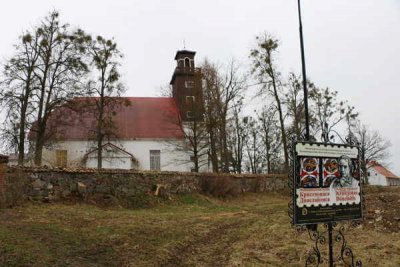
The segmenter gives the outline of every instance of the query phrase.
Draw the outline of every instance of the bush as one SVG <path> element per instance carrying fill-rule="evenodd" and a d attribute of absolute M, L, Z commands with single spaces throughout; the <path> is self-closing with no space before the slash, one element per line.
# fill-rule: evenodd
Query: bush
<path fill-rule="evenodd" d="M 6 173 L 5 180 L 5 190 L 2 203 L 3 202 L 1 206 L 6 207 L 12 207 L 17 205 L 21 203 L 26 200 L 25 193 L 24 195 L 26 185 L 26 181 L 27 179 L 25 174 L 21 171 L 18 171 L 14 173 Z"/>
<path fill-rule="evenodd" d="M 240 194 L 240 188 L 236 181 L 233 178 L 225 176 L 207 176 L 205 177 L 201 177 L 201 186 L 202 192 L 211 195 L 215 197 L 220 197 L 224 198 L 229 197 L 234 197 Z"/>

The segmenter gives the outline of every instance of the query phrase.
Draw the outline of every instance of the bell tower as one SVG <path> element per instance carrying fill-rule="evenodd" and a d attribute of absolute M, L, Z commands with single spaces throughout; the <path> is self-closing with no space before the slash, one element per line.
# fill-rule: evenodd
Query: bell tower
<path fill-rule="evenodd" d="M 203 121 L 203 110 L 204 112 L 203 100 L 201 76 L 201 70 L 195 67 L 194 57 L 196 52 L 187 50 L 179 50 L 176 54 L 175 59 L 177 63 L 170 83 L 172 86 L 172 93 L 180 113 L 181 118 L 183 122 L 187 122 L 196 120 L 199 121 Z"/>

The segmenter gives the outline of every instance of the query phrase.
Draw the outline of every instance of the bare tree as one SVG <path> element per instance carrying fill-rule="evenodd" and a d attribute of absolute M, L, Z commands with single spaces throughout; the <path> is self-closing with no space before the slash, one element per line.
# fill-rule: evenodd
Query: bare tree
<path fill-rule="evenodd" d="M 122 105 L 129 105 L 129 103 L 118 98 L 125 90 L 120 80 L 120 74 L 118 69 L 120 65 L 119 61 L 122 57 L 122 55 L 118 48 L 114 40 L 108 40 L 100 36 L 98 36 L 94 39 L 82 32 L 78 32 L 80 36 L 86 40 L 86 50 L 90 57 L 91 69 L 94 79 L 89 84 L 90 92 L 96 96 L 93 101 L 94 103 L 92 111 L 96 117 L 95 133 L 97 146 L 97 151 L 98 169 L 102 168 L 102 148 L 104 140 L 107 136 L 115 135 L 116 129 L 113 119 L 116 109 Z"/>
<path fill-rule="evenodd" d="M 278 47 L 278 40 L 266 33 L 257 37 L 256 38 L 256 46 L 250 52 L 250 57 L 253 63 L 252 72 L 258 80 L 261 86 L 260 94 L 267 93 L 273 96 L 276 108 L 278 112 L 278 116 L 281 133 L 281 138 L 283 146 L 285 163 L 285 170 L 287 171 L 289 166 L 288 149 L 287 136 L 285 128 L 284 115 L 282 103 L 282 94 L 284 87 L 281 81 L 281 76 L 275 63 L 275 58 Z"/>
<path fill-rule="evenodd" d="M 258 122 L 252 117 L 248 117 L 246 121 L 246 125 L 247 137 L 245 140 L 246 151 L 247 157 L 246 164 L 249 170 L 254 174 L 262 172 L 263 166 L 262 145 L 262 141 L 260 131 L 260 126 Z"/>
<path fill-rule="evenodd" d="M 34 90 L 37 85 L 37 80 L 33 72 L 37 66 L 38 56 L 38 36 L 27 32 L 21 36 L 15 48 L 16 52 L 14 56 L 8 60 L 4 66 L 3 73 L 3 78 L 0 84 L 1 86 L 0 100 L 1 106 L 5 108 L 6 112 L 6 120 L 3 129 L 3 136 L 8 142 L 10 148 L 14 148 L 18 156 L 18 165 L 24 165 L 24 157 L 26 150 L 26 139 L 27 131 L 31 125 L 34 108 L 32 100 Z"/>
<path fill-rule="evenodd" d="M 209 63 L 206 59 L 202 66 L 203 88 L 203 92 L 205 103 L 205 113 L 206 125 L 210 140 L 210 155 L 212 162 L 214 171 L 219 172 L 217 171 L 230 172 L 230 167 L 231 153 L 228 144 L 228 122 L 230 118 L 230 112 L 236 100 L 241 98 L 243 91 L 246 87 L 246 76 L 241 73 L 235 61 L 231 61 L 226 70 L 221 70 L 221 68 L 214 64 Z"/>
<path fill-rule="evenodd" d="M 322 141 L 328 142 L 336 136 L 343 140 L 342 135 L 335 129 L 342 122 L 349 118 L 354 119 L 359 115 L 355 112 L 355 108 L 349 105 L 348 105 L 347 101 L 339 101 L 337 98 L 337 91 L 333 91 L 328 88 L 321 89 L 314 86 L 310 88 L 310 97 L 313 113 L 313 117 L 316 121 L 314 129 L 315 134 L 320 133 Z"/>
<path fill-rule="evenodd" d="M 351 130 L 351 132 L 359 143 L 361 150 L 362 155 L 361 168 L 365 178 L 365 182 L 368 183 L 367 174 L 368 169 L 374 166 L 374 164 L 378 163 L 382 165 L 385 165 L 390 157 L 389 149 L 391 146 L 391 142 L 382 137 L 378 131 L 370 130 L 367 126 L 358 121 L 357 120 Z"/>
<path fill-rule="evenodd" d="M 205 120 L 205 124 L 209 138 L 209 156 L 211 160 L 212 167 L 214 172 L 220 172 L 219 151 L 220 151 L 219 146 L 218 134 L 220 121 L 218 115 L 218 109 L 221 109 L 220 91 L 219 87 L 220 83 L 220 79 L 219 75 L 217 71 L 217 67 L 211 63 L 206 59 L 201 67 L 202 72 L 203 86 L 203 91 L 205 114 L 204 112 Z"/>
<path fill-rule="evenodd" d="M 79 86 L 79 80 L 87 71 L 86 65 L 81 60 L 78 45 L 74 35 L 69 32 L 67 24 L 60 25 L 59 16 L 58 12 L 53 11 L 41 21 L 40 25 L 34 29 L 32 33 L 24 34 L 22 47 L 25 49 L 25 58 L 21 58 L 17 61 L 11 62 L 18 64 L 13 66 L 11 64 L 9 70 L 15 69 L 15 66 L 19 66 L 21 75 L 19 80 L 23 80 L 24 92 L 14 94 L 20 97 L 20 114 L 23 120 L 25 109 L 28 110 L 30 104 L 34 103 L 36 118 L 35 127 L 31 130 L 35 132 L 35 164 L 40 166 L 43 147 L 46 141 L 46 133 L 51 129 L 47 129 L 48 118 L 53 110 L 73 97 L 83 92 Z M 25 125 L 20 125 L 20 139 L 23 139 Z M 22 161 L 22 142 L 20 142 L 20 156 L 19 160 Z"/>
<path fill-rule="evenodd" d="M 243 117 L 241 113 L 243 105 L 242 99 L 239 99 L 233 107 L 233 116 L 231 121 L 228 127 L 229 128 L 228 133 L 228 141 L 230 149 L 232 155 L 231 160 L 231 164 L 235 173 L 242 173 L 242 167 L 244 159 L 244 149 L 247 136 L 246 125 L 248 119 L 247 117 Z"/>
<path fill-rule="evenodd" d="M 281 156 L 282 145 L 280 136 L 280 132 L 276 116 L 277 110 L 272 106 L 264 106 L 262 112 L 258 115 L 258 119 L 260 124 L 260 136 L 262 140 L 263 148 L 263 156 L 266 163 L 266 169 L 267 173 L 277 172 L 282 169 L 279 165 L 281 164 L 280 160 Z"/>
<path fill-rule="evenodd" d="M 287 90 L 284 96 L 282 103 L 286 108 L 287 115 L 291 120 L 290 126 L 287 130 L 287 134 L 296 136 L 299 141 L 302 137 L 303 132 L 305 129 L 305 114 L 303 93 L 302 82 L 300 78 L 295 73 L 291 72 L 288 79 L 286 86 Z"/>

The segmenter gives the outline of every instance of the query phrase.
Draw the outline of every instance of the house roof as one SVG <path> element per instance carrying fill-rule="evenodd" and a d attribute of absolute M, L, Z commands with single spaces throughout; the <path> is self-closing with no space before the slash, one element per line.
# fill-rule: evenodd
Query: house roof
<path fill-rule="evenodd" d="M 377 162 L 373 162 L 372 164 L 371 162 L 371 167 L 376 171 L 387 178 L 395 178 L 400 179 L 400 177 L 397 176 L 387 169 L 378 163 Z"/>
<path fill-rule="evenodd" d="M 195 51 L 192 51 L 184 49 L 185 50 L 181 50 L 177 51 L 174 59 L 177 60 L 179 55 L 181 54 L 192 55 L 194 56 L 196 53 Z"/>
<path fill-rule="evenodd" d="M 113 110 L 113 137 L 124 140 L 141 138 L 148 139 L 184 139 L 184 134 L 180 122 L 178 109 L 173 98 L 161 97 L 123 97 L 117 98 L 119 101 Z M 48 123 L 46 134 L 52 138 L 59 140 L 80 140 L 95 139 L 96 119 L 97 112 L 84 111 L 88 110 L 87 106 L 94 105 L 99 98 L 89 97 L 84 98 L 75 98 L 67 105 L 61 107 L 51 114 Z M 35 134 L 35 127 L 33 126 L 28 138 L 33 141 Z"/>

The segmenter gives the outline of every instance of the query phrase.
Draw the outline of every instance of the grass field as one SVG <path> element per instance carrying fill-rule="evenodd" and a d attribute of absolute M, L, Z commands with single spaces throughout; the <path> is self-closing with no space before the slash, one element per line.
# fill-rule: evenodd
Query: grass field
<path fill-rule="evenodd" d="M 0 266 L 176 266 L 304 266 L 304 258 L 307 251 L 313 245 L 306 232 L 298 233 L 291 227 L 287 213 L 288 197 L 275 194 L 246 194 L 233 199 L 221 200 L 200 195 L 180 196 L 147 209 L 131 210 L 117 207 L 101 208 L 86 204 L 26 204 L 20 207 L 0 211 Z M 378 190 L 367 195 L 368 211 L 365 223 L 357 228 L 350 229 L 346 236 L 349 243 L 358 258 L 362 259 L 364 266 L 400 266 L 400 236 L 397 218 L 385 218 L 384 199 L 397 202 L 395 207 L 400 205 L 399 195 L 398 191 L 385 192 Z M 387 229 L 386 224 L 393 226 Z"/>

